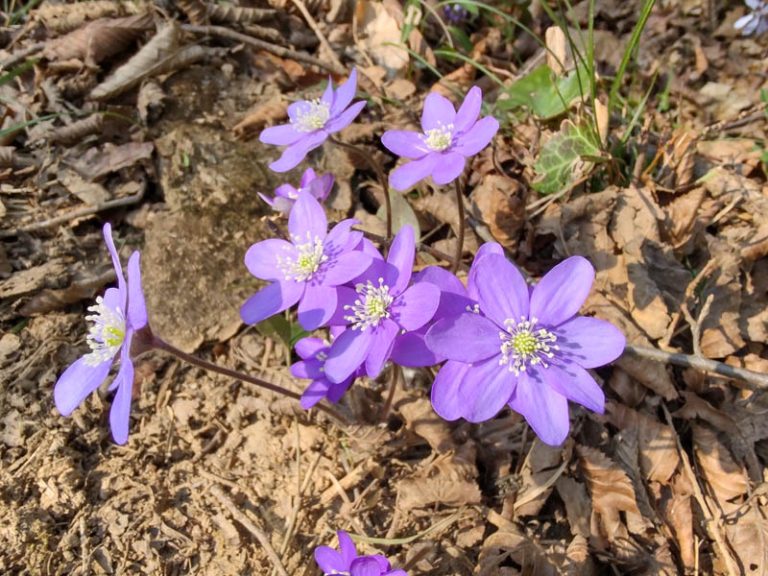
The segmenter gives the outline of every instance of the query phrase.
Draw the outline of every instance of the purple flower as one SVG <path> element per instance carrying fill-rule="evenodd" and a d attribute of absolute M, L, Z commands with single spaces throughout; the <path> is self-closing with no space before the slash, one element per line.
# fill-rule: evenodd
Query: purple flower
<path fill-rule="evenodd" d="M 354 543 L 347 533 L 343 531 L 338 531 L 337 535 L 339 542 L 339 552 L 327 546 L 320 546 L 315 549 L 314 555 L 317 564 L 326 576 L 408 576 L 404 570 L 393 570 L 388 560 L 382 555 L 358 556 Z"/>
<path fill-rule="evenodd" d="M 117 389 L 110 412 L 110 422 L 113 438 L 119 444 L 124 444 L 128 439 L 130 409 L 134 376 L 134 371 L 131 355 L 131 345 L 134 334 L 147 325 L 147 316 L 141 281 L 139 252 L 133 252 L 128 261 L 128 281 L 126 282 L 117 252 L 111 235 L 111 227 L 108 223 L 103 226 L 103 233 L 116 273 L 118 286 L 107 289 L 103 297 L 98 297 L 95 304 L 87 309 L 93 313 L 85 317 L 92 323 L 86 338 L 91 351 L 74 362 L 59 378 L 54 389 L 55 405 L 62 415 L 69 416 L 84 399 L 101 385 L 108 375 L 116 356 L 120 353 L 119 370 L 109 390 Z"/>
<path fill-rule="evenodd" d="M 258 278 L 274 282 L 250 297 L 241 308 L 241 316 L 247 324 L 257 323 L 294 305 L 299 302 L 298 314 L 299 322 L 305 330 L 313 330 L 327 323 L 336 310 L 338 287 L 360 275 L 370 264 L 372 257 L 362 252 L 353 250 L 361 241 L 362 233 L 350 230 L 356 221 L 352 219 L 344 220 L 327 233 L 327 219 L 323 208 L 313 196 L 306 194 L 298 198 L 289 215 L 288 225 L 291 241 L 280 239 L 269 239 L 252 245 L 246 253 L 245 263 L 251 274 Z"/>
<path fill-rule="evenodd" d="M 423 133 L 395 130 L 385 132 L 382 137 L 383 145 L 398 156 L 414 160 L 395 169 L 390 175 L 390 186 L 399 191 L 407 190 L 429 175 L 437 185 L 443 185 L 454 181 L 463 172 L 466 159 L 476 154 L 488 145 L 498 130 L 499 122 L 491 116 L 478 120 L 482 103 L 482 91 L 477 87 L 472 87 L 457 113 L 451 101 L 436 93 L 430 93 L 425 100 L 421 121 Z"/>
<path fill-rule="evenodd" d="M 595 318 L 577 316 L 577 312 L 589 294 L 594 277 L 594 270 L 587 260 L 577 256 L 566 259 L 550 271 L 531 291 L 517 268 L 502 255 L 488 254 L 477 265 L 475 281 L 478 294 L 478 313 L 466 313 L 440 320 L 426 333 L 427 344 L 435 353 L 451 360 L 441 369 L 433 386 L 433 401 L 436 411 L 448 420 L 463 417 L 474 423 L 493 418 L 506 404 L 523 415 L 536 434 L 548 445 L 560 445 L 569 432 L 568 399 L 600 413 L 604 411 L 604 393 L 587 370 L 609 363 L 622 353 L 625 343 L 623 334 L 610 323 Z M 438 402 L 434 402 L 434 393 L 439 395 Z"/>
<path fill-rule="evenodd" d="M 419 329 L 429 321 L 438 307 L 440 292 L 436 286 L 423 282 L 409 287 L 415 255 L 415 241 L 413 229 L 409 226 L 404 226 L 393 239 L 386 263 L 383 259 L 374 258 L 372 264 L 358 280 L 355 289 L 340 290 L 339 298 L 340 312 L 344 322 L 351 325 L 332 344 L 325 366 L 325 373 L 331 382 L 342 383 L 364 364 L 367 376 L 374 378 L 378 375 L 391 354 L 396 338 L 400 334 Z"/>
<path fill-rule="evenodd" d="M 357 78 L 356 69 L 353 69 L 348 80 L 334 91 L 330 78 L 327 88 L 321 98 L 310 101 L 302 100 L 288 105 L 289 124 L 281 125 L 267 128 L 260 133 L 260 142 L 287 147 L 280 158 L 269 166 L 274 172 L 285 172 L 297 166 L 309 152 L 321 146 L 330 135 L 341 130 L 349 125 L 366 105 L 365 101 L 358 101 L 350 106 L 356 92 Z"/>
<path fill-rule="evenodd" d="M 309 193 L 321 203 L 327 198 L 334 184 L 334 178 L 332 174 L 325 174 L 318 177 L 312 168 L 308 168 L 301 177 L 299 190 L 290 184 L 283 184 L 277 187 L 274 192 L 274 198 L 270 198 L 260 193 L 259 196 L 275 210 L 287 215 L 301 193 Z"/>
<path fill-rule="evenodd" d="M 360 370 L 355 371 L 351 376 L 339 383 L 333 383 L 327 379 L 324 366 L 330 349 L 330 344 L 319 338 L 308 337 L 298 341 L 295 346 L 296 351 L 302 360 L 293 364 L 290 369 L 291 374 L 297 378 L 308 379 L 312 380 L 302 395 L 300 405 L 305 409 L 310 409 L 325 397 L 333 404 L 338 402 L 357 377 L 362 375 Z M 341 333 L 342 329 L 332 326 L 331 331 L 332 336 Z"/>
<path fill-rule="evenodd" d="M 454 25 L 460 24 L 469 17 L 469 12 L 461 3 L 451 3 L 443 6 L 442 11 L 443 16 L 448 23 Z"/>
<path fill-rule="evenodd" d="M 741 32 L 743 36 L 753 35 L 761 35 L 768 31 L 768 3 L 764 0 L 745 0 L 746 4 L 751 10 L 751 12 L 740 18 L 734 23 L 734 27 Z"/>

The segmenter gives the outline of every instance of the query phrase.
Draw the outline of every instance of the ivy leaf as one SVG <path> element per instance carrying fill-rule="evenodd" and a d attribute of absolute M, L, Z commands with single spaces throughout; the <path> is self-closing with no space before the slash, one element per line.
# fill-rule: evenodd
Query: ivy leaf
<path fill-rule="evenodd" d="M 543 194 L 550 194 L 570 187 L 583 176 L 591 171 L 596 160 L 602 157 L 600 147 L 589 125 L 585 124 L 575 124 L 569 120 L 565 120 L 561 125 L 560 131 L 554 135 L 543 145 L 538 159 L 534 165 L 536 178 L 532 184 L 533 188 Z"/>
<path fill-rule="evenodd" d="M 579 99 L 590 91 L 588 72 L 585 67 L 581 65 L 564 76 L 558 76 L 544 63 L 509 86 L 504 93 L 506 98 L 497 100 L 497 108 L 506 111 L 512 111 L 518 108 L 528 108 L 538 117 L 545 120 L 551 119 L 564 114 L 575 100 Z"/>

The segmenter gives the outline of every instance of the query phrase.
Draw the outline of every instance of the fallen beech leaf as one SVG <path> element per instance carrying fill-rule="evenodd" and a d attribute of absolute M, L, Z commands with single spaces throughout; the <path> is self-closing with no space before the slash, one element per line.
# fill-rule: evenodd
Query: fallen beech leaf
<path fill-rule="evenodd" d="M 488 227 L 494 239 L 507 249 L 515 253 L 526 222 L 525 206 L 522 186 L 515 180 L 495 174 L 487 174 L 472 192 L 471 198 L 481 219 Z"/>
<path fill-rule="evenodd" d="M 72 170 L 63 169 L 58 172 L 58 179 L 69 192 L 86 204 L 91 205 L 98 205 L 108 200 L 111 195 L 101 184 L 94 182 L 90 182 L 81 177 L 78 173 Z"/>
<path fill-rule="evenodd" d="M 670 523 L 674 531 L 683 564 L 687 568 L 693 570 L 696 560 L 696 541 L 694 537 L 694 522 L 692 504 L 693 490 L 690 483 L 684 474 L 678 473 L 670 484 L 672 491 L 672 497 L 663 502 L 663 515 Z"/>
<path fill-rule="evenodd" d="M 52 278 L 56 278 L 66 271 L 67 267 L 63 260 L 59 259 L 49 259 L 42 265 L 27 269 L 14 272 L 11 277 L 0 282 L 0 298 L 11 298 L 21 296 L 35 291 L 45 286 L 46 282 Z"/>
<path fill-rule="evenodd" d="M 54 4 L 46 2 L 34 11 L 34 18 L 43 22 L 48 29 L 59 32 L 67 32 L 81 26 L 84 22 L 101 18 L 123 16 L 140 13 L 147 10 L 147 5 L 142 2 L 136 2 L 129 0 L 122 1 L 104 0 L 93 1 L 68 4 Z"/>
<path fill-rule="evenodd" d="M 61 289 L 46 289 L 35 295 L 20 309 L 20 314 L 27 317 L 62 309 L 68 305 L 83 300 L 92 300 L 100 289 L 115 280 L 115 272 L 111 264 L 104 271 L 86 276 L 76 276 L 68 287 Z"/>
<path fill-rule="evenodd" d="M 233 127 L 234 134 L 239 138 L 245 138 L 262 129 L 266 126 L 283 119 L 287 116 L 287 112 L 285 104 L 280 97 L 265 103 L 259 104 L 254 110 L 247 113 L 246 116 Z"/>
<path fill-rule="evenodd" d="M 429 400 L 425 397 L 397 403 L 398 412 L 403 416 L 407 428 L 427 441 L 435 452 L 442 453 L 456 449 L 456 445 L 451 435 L 451 431 L 446 421 L 442 419 L 435 413 Z"/>
<path fill-rule="evenodd" d="M 455 507 L 481 503 L 481 492 L 476 480 L 477 472 L 472 454 L 455 454 L 449 453 L 439 457 L 433 462 L 397 483 L 397 506 L 404 511 L 436 505 L 451 506 Z M 469 444 L 465 444 L 461 447 L 463 451 L 474 452 L 474 448 Z"/>
<path fill-rule="evenodd" d="M 505 567 L 509 556 L 522 568 L 524 574 L 529 574 L 539 576 L 559 576 L 558 566 L 551 559 L 551 553 L 536 542 L 520 532 L 514 532 L 504 530 L 490 535 L 484 542 L 479 554 L 478 569 L 478 576 L 505 576 L 519 573 Z"/>
<path fill-rule="evenodd" d="M 733 458 L 729 450 L 720 440 L 717 433 L 705 425 L 695 424 L 692 427 L 693 432 L 694 450 L 700 467 L 706 480 L 725 515 L 733 512 L 739 508 L 747 494 L 749 487 L 746 472 Z"/>
<path fill-rule="evenodd" d="M 362 49 L 366 51 L 377 64 L 384 67 L 391 78 L 397 75 L 408 66 L 408 53 L 405 48 L 397 45 L 401 44 L 401 23 L 403 19 L 402 9 L 396 2 L 374 2 L 370 0 L 359 0 L 356 6 L 355 19 L 358 39 Z"/>
<path fill-rule="evenodd" d="M 592 506 L 591 500 L 585 485 L 572 478 L 565 476 L 561 476 L 556 483 L 556 488 L 561 499 L 565 505 L 568 522 L 570 526 L 571 532 L 574 536 L 590 537 L 590 517 Z"/>
<path fill-rule="evenodd" d="M 564 470 L 562 462 L 569 460 L 568 456 L 564 458 L 563 449 L 548 446 L 536 438 L 525 460 L 521 473 L 521 484 L 515 503 L 515 511 L 517 516 L 536 516 L 544 505 L 552 491 L 557 480 Z"/>
<path fill-rule="evenodd" d="M 74 165 L 77 170 L 86 180 L 93 181 L 110 173 L 133 165 L 141 161 L 151 158 L 155 145 L 151 142 L 130 142 L 125 144 L 116 146 L 108 143 L 101 149 L 92 148 L 83 158 Z"/>

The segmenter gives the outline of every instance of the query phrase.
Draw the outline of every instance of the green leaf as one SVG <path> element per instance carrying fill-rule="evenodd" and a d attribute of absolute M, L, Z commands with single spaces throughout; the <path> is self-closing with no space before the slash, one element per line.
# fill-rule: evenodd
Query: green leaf
<path fill-rule="evenodd" d="M 581 98 L 583 94 L 589 94 L 590 89 L 588 72 L 582 64 L 564 76 L 557 76 L 546 64 L 542 64 L 507 88 L 505 92 L 507 98 L 498 100 L 497 107 L 501 110 L 509 111 L 522 107 L 528 108 L 538 117 L 545 120 L 557 117 L 565 113 L 574 101 Z"/>
<path fill-rule="evenodd" d="M 595 159 L 602 157 L 600 147 L 590 126 L 586 124 L 575 124 L 568 119 L 562 123 L 560 131 L 549 139 L 542 147 L 539 157 L 534 166 L 534 170 L 537 176 L 532 185 L 534 189 L 543 194 L 551 194 L 569 188 L 583 176 L 593 169 Z"/>
<path fill-rule="evenodd" d="M 286 346 L 291 347 L 292 333 L 292 324 L 287 320 L 283 314 L 277 314 L 259 323 L 255 326 L 259 333 L 261 333 L 264 337 L 269 338 L 275 341 L 282 341 Z"/>
<path fill-rule="evenodd" d="M 461 28 L 454 26 L 448 26 L 449 32 L 458 45 L 466 52 L 472 52 L 474 46 L 469 37 Z"/>
<path fill-rule="evenodd" d="M 389 192 L 392 209 L 392 231 L 394 235 L 406 224 L 412 225 L 417 243 L 420 238 L 420 227 L 418 219 L 410 204 L 402 194 L 390 188 Z M 383 204 L 377 211 L 377 217 L 383 221 L 386 221 L 386 209 Z"/>

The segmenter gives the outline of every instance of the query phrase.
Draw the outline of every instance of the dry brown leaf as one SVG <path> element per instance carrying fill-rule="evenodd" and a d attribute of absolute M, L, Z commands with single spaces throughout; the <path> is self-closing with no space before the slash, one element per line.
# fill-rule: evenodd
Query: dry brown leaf
<path fill-rule="evenodd" d="M 557 565 L 551 561 L 551 553 L 539 544 L 520 532 L 501 531 L 493 534 L 486 538 L 480 551 L 478 565 L 478 576 L 510 576 L 519 572 L 504 567 L 507 563 L 507 557 L 512 559 L 520 566 L 524 573 L 539 576 L 559 576 L 559 571 Z"/>
<path fill-rule="evenodd" d="M 726 525 L 726 532 L 732 548 L 738 558 L 742 572 L 746 576 L 765 576 L 768 572 L 768 521 L 766 517 L 767 510 L 758 508 L 759 505 L 755 502 L 742 514 L 737 515 L 735 524 Z"/>
<path fill-rule="evenodd" d="M 137 15 L 114 19 L 106 18 L 95 20 L 80 28 L 49 43 L 42 54 L 49 59 L 67 60 L 74 59 L 82 60 L 91 65 L 96 64 L 121 52 L 125 49 L 146 31 L 153 28 L 153 19 L 149 12 Z"/>
<path fill-rule="evenodd" d="M 71 304 L 83 300 L 90 300 L 94 298 L 97 292 L 107 284 L 115 281 L 115 272 L 110 263 L 107 269 L 100 272 L 91 270 L 89 275 L 77 275 L 68 287 L 60 289 L 46 289 L 35 295 L 20 309 L 20 314 L 27 317 L 62 309 Z"/>
<path fill-rule="evenodd" d="M 164 91 L 160 84 L 153 79 L 143 82 L 139 90 L 137 101 L 137 107 L 141 121 L 145 124 L 151 119 L 156 118 L 162 110 L 166 96 Z"/>
<path fill-rule="evenodd" d="M 24 270 L 14 272 L 11 277 L 0 282 L 0 298 L 12 298 L 24 295 L 35 291 L 45 286 L 50 279 L 56 278 L 65 272 L 68 267 L 61 259 L 49 259 L 42 265 Z"/>
<path fill-rule="evenodd" d="M 576 450 L 589 487 L 593 504 L 593 519 L 597 521 L 601 534 L 611 542 L 626 537 L 626 529 L 621 518 L 621 513 L 630 514 L 640 516 L 634 489 L 632 483 L 623 470 L 604 454 L 596 449 L 584 446 L 577 445 Z"/>
<path fill-rule="evenodd" d="M 287 115 L 286 107 L 282 99 L 278 97 L 267 102 L 260 104 L 253 110 L 248 112 L 245 117 L 236 124 L 233 128 L 234 134 L 239 138 L 246 138 L 263 129 L 266 125 L 270 125 L 280 120 L 284 119 Z"/>
<path fill-rule="evenodd" d="M 67 32 L 81 26 L 84 22 L 101 18 L 133 15 L 147 10 L 147 6 L 143 2 L 103 0 L 66 4 L 54 4 L 46 2 L 34 11 L 35 19 L 42 21 L 48 29 L 58 32 Z"/>
<path fill-rule="evenodd" d="M 696 541 L 694 537 L 694 523 L 692 503 L 693 488 L 684 473 L 678 473 L 673 479 L 670 485 L 672 492 L 672 497 L 663 502 L 663 514 L 672 526 L 682 561 L 685 567 L 690 570 L 694 568 L 696 560 Z"/>
<path fill-rule="evenodd" d="M 720 440 L 717 433 L 705 425 L 693 425 L 694 452 L 707 483 L 724 513 L 728 514 L 739 508 L 747 494 L 749 486 L 746 473 L 743 467 L 734 460 L 729 450 Z"/>
<path fill-rule="evenodd" d="M 256 23 L 271 19 L 278 13 L 273 9 L 253 7 L 242 7 L 229 4 L 209 3 L 207 6 L 209 16 L 212 22 L 227 23 L 234 23 L 243 25 Z"/>
<path fill-rule="evenodd" d="M 515 253 L 526 222 L 525 205 L 522 187 L 518 182 L 507 177 L 494 174 L 487 174 L 472 192 L 471 198 L 479 217 L 488 227 L 494 239 L 507 249 Z"/>
<path fill-rule="evenodd" d="M 404 479 L 397 483 L 397 506 L 404 511 L 432 506 L 437 504 L 455 507 L 480 503 L 482 496 L 476 480 L 477 472 L 473 459 L 464 454 L 453 454 L 449 453 L 438 457 L 434 462 L 428 464 L 409 478 Z M 464 444 L 462 450 L 475 450 L 468 444 Z"/>
<path fill-rule="evenodd" d="M 533 516 L 537 515 L 548 499 L 558 478 L 562 475 L 564 469 L 563 462 L 570 459 L 568 455 L 564 458 L 563 450 L 546 445 L 536 438 L 525 460 L 521 474 L 521 485 L 518 492 L 515 504 L 515 513 L 519 516 Z"/>
<path fill-rule="evenodd" d="M 562 75 L 569 68 L 567 59 L 568 55 L 568 49 L 565 34 L 560 26 L 549 26 L 545 32 L 545 41 L 547 49 L 546 56 L 548 67 L 558 75 Z"/>
<path fill-rule="evenodd" d="M 570 477 L 562 476 L 556 481 L 556 488 L 561 499 L 565 505 L 566 512 L 572 535 L 586 538 L 590 536 L 590 522 L 589 518 L 592 510 L 592 504 L 585 485 Z"/>
<path fill-rule="evenodd" d="M 442 453 L 456 449 L 456 445 L 451 435 L 451 431 L 446 421 L 442 419 L 435 413 L 429 400 L 425 398 L 417 398 L 397 403 L 397 409 L 403 417 L 407 428 L 427 441 L 435 452 Z"/>
<path fill-rule="evenodd" d="M 592 556 L 587 538 L 581 535 L 576 535 L 567 546 L 566 557 L 562 573 L 566 576 L 591 576 L 596 574 L 596 568 Z"/>
<path fill-rule="evenodd" d="M 82 176 L 73 170 L 67 169 L 60 169 L 57 175 L 58 179 L 69 192 L 86 204 L 92 206 L 101 204 L 109 199 L 111 195 L 104 186 L 98 183 L 85 180 Z"/>
<path fill-rule="evenodd" d="M 679 250 L 691 240 L 697 227 L 702 228 L 709 224 L 701 220 L 700 208 L 705 198 L 705 190 L 701 188 L 696 188 L 688 193 L 677 196 L 665 209 L 667 216 L 665 227 L 675 249 Z"/>
<path fill-rule="evenodd" d="M 613 402 L 607 402 L 606 409 L 609 421 L 618 428 L 636 431 L 638 435 L 639 461 L 643 476 L 648 480 L 667 484 L 677 468 L 680 461 L 675 438 L 676 433 L 670 426 L 662 424 L 654 418 L 646 414 Z"/>
<path fill-rule="evenodd" d="M 369 54 L 375 63 L 385 68 L 389 77 L 394 77 L 406 68 L 409 62 L 408 53 L 403 47 L 399 47 L 401 36 L 401 26 L 404 17 L 400 5 L 392 0 L 387 0 L 383 2 L 374 2 L 370 0 L 361 0 L 356 3 L 355 19 L 357 39 L 361 48 Z"/>
<path fill-rule="evenodd" d="M 131 142 L 116 146 L 108 143 L 101 149 L 92 148 L 73 166 L 86 180 L 93 181 L 111 173 L 133 165 L 141 161 L 151 159 L 155 145 L 151 142 Z"/>

